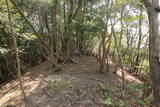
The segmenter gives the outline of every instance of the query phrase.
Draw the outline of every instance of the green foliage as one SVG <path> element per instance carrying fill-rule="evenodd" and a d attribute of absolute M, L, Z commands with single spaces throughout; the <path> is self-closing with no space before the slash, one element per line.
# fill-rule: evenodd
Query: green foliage
<path fill-rule="evenodd" d="M 114 101 L 111 96 L 108 96 L 105 101 L 104 104 L 108 105 L 106 106 L 117 107 L 127 107 L 127 103 L 124 101 L 119 100 L 121 101 Z"/>
<path fill-rule="evenodd" d="M 115 102 L 115 107 L 128 107 L 127 103 L 124 101 L 118 101 L 120 102 Z"/>
<path fill-rule="evenodd" d="M 149 21 L 146 21 L 147 17 L 146 11 L 145 13 L 143 8 L 142 10 L 143 12 L 142 16 L 139 16 L 139 13 L 141 2 L 140 0 L 133 1 L 131 0 L 116 0 L 109 3 L 110 7 L 108 15 L 107 13 L 107 4 L 108 0 L 87 0 L 82 6 L 78 15 L 72 22 L 69 27 L 71 27 L 71 33 L 70 38 L 72 42 L 71 45 L 74 46 L 70 48 L 80 49 L 79 43 L 82 49 L 83 46 L 83 50 L 90 50 L 87 48 L 94 48 L 94 51 L 97 51 L 100 43 L 102 36 L 106 36 L 106 41 L 111 36 L 110 48 L 107 54 L 113 55 L 113 60 L 118 61 L 118 55 L 115 49 L 115 43 L 113 38 L 112 29 L 112 24 L 114 24 L 114 29 L 116 38 L 120 52 L 123 56 L 124 66 L 129 67 L 134 60 L 134 56 L 138 54 L 144 56 L 136 68 L 141 68 L 141 74 L 149 67 L 148 51 L 146 55 L 146 51 L 147 46 L 145 46 L 148 35 L 144 29 L 147 25 L 145 24 Z M 12 4 L 13 3 L 9 3 L 10 10 L 13 27 L 13 31 L 16 36 L 19 51 L 22 64 L 30 65 L 34 65 L 41 61 L 45 60 L 44 55 L 48 56 L 46 49 L 40 42 L 36 35 L 32 31 L 29 25 L 25 21 Z M 53 5 L 53 0 L 15 0 L 18 6 L 29 20 L 41 36 L 43 40 L 50 49 L 51 36 L 53 27 Z M 76 11 L 78 0 L 75 0 L 73 4 L 73 10 L 70 10 L 70 5 L 71 5 L 69 0 L 57 0 L 57 21 L 56 26 L 57 32 L 58 50 L 61 55 L 63 54 L 63 44 L 66 40 L 65 35 L 65 24 L 64 22 L 68 23 L 69 13 L 73 11 L 73 13 Z M 10 54 L 13 55 L 14 52 L 10 53 L 10 48 L 13 46 L 11 38 L 11 34 L 7 11 L 6 0 L 1 0 L 0 3 L 0 49 L 5 51 L 1 52 L 4 65 L 3 64 L 3 68 L 5 68 L 5 60 L 3 56 Z M 142 46 L 140 50 L 137 49 L 139 22 L 140 19 L 143 19 L 143 24 L 142 35 L 145 35 L 141 41 Z M 66 18 L 64 21 L 64 2 L 66 6 L 65 11 Z M 15 65 L 14 60 L 8 65 L 10 66 Z M 106 94 L 113 90 L 105 89 Z M 14 67 L 9 67 L 9 69 L 13 69 L 15 71 Z M 1 75 L 5 72 L 9 72 L 5 69 Z M 109 44 L 106 44 L 106 50 L 107 48 Z M 43 32 L 42 30 L 40 24 L 43 28 Z M 120 37 L 122 32 L 122 38 Z M 121 44 L 119 43 L 121 38 Z M 57 68 L 59 72 L 59 67 Z M 138 88 L 137 86 L 133 88 Z"/>
<path fill-rule="evenodd" d="M 133 102 L 134 102 L 144 106 L 145 104 L 145 102 L 139 99 L 135 98 L 134 97 Z"/>
<path fill-rule="evenodd" d="M 110 88 L 104 88 L 103 91 L 107 93 L 111 92 L 113 90 Z"/>
<path fill-rule="evenodd" d="M 61 66 L 57 65 L 52 65 L 53 69 L 53 72 L 58 72 L 62 70 Z"/>
<path fill-rule="evenodd" d="M 113 104 L 113 102 L 111 98 L 109 96 L 109 99 L 108 97 L 104 103 L 108 106 L 114 105 Z"/>
<path fill-rule="evenodd" d="M 112 91 L 115 89 L 111 88 L 105 88 L 103 89 L 105 98 L 106 99 L 104 103 L 105 104 L 108 106 L 115 107 L 127 107 L 127 103 L 121 100 L 119 101 L 114 100 L 112 97 L 111 92 L 115 93 Z"/>
<path fill-rule="evenodd" d="M 12 50 L 2 49 L 1 47 L 0 52 L 0 75 L 1 73 L 0 78 L 0 84 L 6 81 L 8 81 L 8 78 L 13 79 L 14 78 L 13 75 L 16 75 L 16 67 L 15 63 L 16 65 L 15 59 L 14 55 L 15 56 L 14 50 Z"/>
<path fill-rule="evenodd" d="M 126 88 L 128 88 L 133 91 L 137 91 L 142 90 L 142 89 L 148 91 L 146 90 L 151 90 L 153 88 L 150 86 L 144 86 L 144 84 L 130 84 L 126 86 L 128 87 Z"/>

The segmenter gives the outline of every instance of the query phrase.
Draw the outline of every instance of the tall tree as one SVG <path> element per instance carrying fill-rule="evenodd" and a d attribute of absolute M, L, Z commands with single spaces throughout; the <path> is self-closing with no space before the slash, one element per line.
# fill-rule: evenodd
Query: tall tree
<path fill-rule="evenodd" d="M 159 0 L 152 0 L 152 2 L 151 2 L 148 0 L 142 0 L 145 5 L 147 9 L 149 20 L 150 35 L 149 36 L 149 57 L 151 76 L 153 83 L 153 90 L 155 101 L 156 107 L 160 107 L 160 34 L 159 30 L 158 13 L 159 11 L 157 10 L 160 10 L 158 7 L 159 7 Z"/>
<path fill-rule="evenodd" d="M 139 36 L 138 41 L 137 48 L 136 52 L 137 50 L 134 60 L 135 60 L 133 66 L 132 65 L 133 69 L 132 67 L 133 71 L 133 72 L 137 73 L 138 72 L 138 68 L 140 64 L 141 60 L 141 56 L 140 53 L 141 55 L 140 50 L 142 42 L 142 12 L 143 4 L 140 4 L 140 8 L 139 21 Z"/>
<path fill-rule="evenodd" d="M 26 100 L 26 96 L 23 86 L 21 78 L 21 68 L 20 64 L 21 66 L 20 61 L 19 54 L 17 46 L 17 43 L 15 35 L 13 31 L 11 17 L 9 4 L 8 0 L 6 0 L 7 7 L 8 15 L 9 22 L 11 35 L 13 40 L 14 47 L 16 58 L 17 72 L 17 76 L 20 86 L 21 91 L 24 98 L 24 100 Z"/>
<path fill-rule="evenodd" d="M 50 51 L 51 56 L 51 60 L 53 67 L 55 67 L 57 63 L 57 55 L 56 57 L 57 53 L 57 27 L 56 29 L 57 25 L 56 27 L 57 23 L 56 15 L 57 13 L 57 0 L 54 0 L 53 10 L 52 17 L 53 18 L 52 21 L 52 27 L 51 40 L 51 44 L 50 48 L 52 49 L 50 49 L 51 53 Z"/>
<path fill-rule="evenodd" d="M 74 4 L 73 0 L 70 0 L 70 3 L 69 14 L 67 18 L 66 29 L 66 31 L 65 38 L 64 43 L 65 41 L 64 46 L 65 44 L 64 49 L 64 55 L 63 55 L 65 62 L 71 62 L 71 46 L 72 32 L 71 23 L 72 25 L 73 20 L 75 20 L 75 19 L 79 13 L 82 7 L 83 1 L 84 0 L 78 0 L 78 6 L 75 11 L 73 11 L 74 9 Z"/>
<path fill-rule="evenodd" d="M 109 21 L 110 16 L 109 13 L 110 12 L 112 7 L 112 2 L 114 1 L 110 0 L 106 0 L 106 6 L 105 10 L 106 14 L 105 13 L 106 16 L 105 17 L 106 21 L 105 22 L 104 31 L 101 37 L 101 42 L 99 46 L 99 49 L 100 51 L 102 47 L 102 52 L 99 51 L 99 53 L 100 59 L 99 57 L 100 63 L 100 69 L 99 67 L 100 70 L 98 71 L 102 72 L 105 71 L 105 66 L 106 62 L 105 64 L 107 56 L 107 51 L 108 49 L 106 49 L 106 45 L 109 43 L 110 43 L 111 35 L 108 33 Z M 107 69 L 108 71 L 108 67 L 107 65 Z M 109 48 L 110 45 L 107 47 Z M 108 63 L 108 58 L 107 61 Z M 107 37 L 107 41 L 106 39 Z"/>

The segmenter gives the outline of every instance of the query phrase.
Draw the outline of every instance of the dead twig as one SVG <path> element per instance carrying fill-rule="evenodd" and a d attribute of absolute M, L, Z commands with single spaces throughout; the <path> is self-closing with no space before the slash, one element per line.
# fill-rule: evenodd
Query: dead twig
<path fill-rule="evenodd" d="M 106 81 L 102 80 L 92 77 L 85 77 L 89 79 L 90 79 L 101 82 L 105 82 Z"/>

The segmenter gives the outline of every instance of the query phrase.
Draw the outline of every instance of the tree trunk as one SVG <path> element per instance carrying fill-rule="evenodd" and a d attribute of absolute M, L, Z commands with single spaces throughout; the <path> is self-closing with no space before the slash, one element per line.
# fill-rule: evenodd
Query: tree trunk
<path fill-rule="evenodd" d="M 156 107 L 160 107 L 160 39 L 159 26 L 158 17 L 158 13 L 155 9 L 155 7 L 159 7 L 159 0 L 152 0 L 152 4 L 149 0 L 142 0 L 144 3 L 147 9 L 149 18 L 149 27 L 150 31 L 149 40 L 149 57 L 151 76 L 153 84 L 153 91 L 155 102 Z"/>
<path fill-rule="evenodd" d="M 124 69 L 124 65 L 123 61 L 122 54 L 118 47 L 118 43 L 116 39 L 115 31 L 114 30 L 114 25 L 112 28 L 112 32 L 114 39 L 115 46 L 118 57 L 118 62 L 120 65 L 120 67 L 122 71 L 122 89 L 123 89 L 122 93 L 122 97 L 124 97 L 124 95 L 125 89 L 124 91 L 125 87 L 125 80 Z"/>
<path fill-rule="evenodd" d="M 140 64 L 141 61 L 140 50 L 142 38 L 142 30 L 141 32 L 142 28 L 142 9 L 143 5 L 141 3 L 140 8 L 140 13 L 139 26 L 139 36 L 137 50 L 139 52 L 136 53 L 135 62 L 134 60 L 134 65 L 133 72 L 137 73 L 138 72 L 138 68 L 137 68 Z"/>
<path fill-rule="evenodd" d="M 20 61 L 19 54 L 17 46 L 16 38 L 13 31 L 11 19 L 10 12 L 9 4 L 8 0 L 6 0 L 8 15 L 8 16 L 10 28 L 11 33 L 13 41 L 15 52 L 16 57 L 17 71 L 17 76 L 20 86 L 20 90 L 21 88 L 22 95 L 25 101 L 26 101 L 26 96 L 23 86 L 21 78 L 21 70 Z"/>
<path fill-rule="evenodd" d="M 74 6 L 73 2 L 74 4 L 73 0 L 70 0 L 70 6 L 68 18 L 67 17 L 66 32 L 64 42 L 65 47 L 64 45 L 64 53 L 63 54 L 64 60 L 67 64 L 68 63 L 72 62 L 71 57 L 71 47 L 72 33 L 71 25 L 73 20 L 75 20 L 75 19 L 80 11 L 82 7 L 83 1 L 84 0 L 78 0 L 78 6 L 75 11 L 76 12 L 73 12 L 74 8 Z"/>
<path fill-rule="evenodd" d="M 56 26 L 57 28 L 56 24 L 57 25 L 56 15 L 57 7 L 57 0 L 55 0 L 54 3 L 53 9 L 53 13 L 51 14 L 53 14 L 52 18 L 53 18 L 52 22 L 52 26 L 51 41 L 51 54 L 50 52 L 51 62 L 53 67 L 56 67 L 57 63 L 57 55 L 56 57 L 57 53 L 57 42 L 56 44 L 57 40 L 57 31 Z"/>
<path fill-rule="evenodd" d="M 106 53 L 105 40 L 106 38 L 104 34 L 102 37 L 102 57 L 100 59 L 100 67 L 99 72 L 101 73 L 105 71 L 105 63 L 106 57 Z M 100 54 L 101 54 L 101 53 L 100 52 Z"/>

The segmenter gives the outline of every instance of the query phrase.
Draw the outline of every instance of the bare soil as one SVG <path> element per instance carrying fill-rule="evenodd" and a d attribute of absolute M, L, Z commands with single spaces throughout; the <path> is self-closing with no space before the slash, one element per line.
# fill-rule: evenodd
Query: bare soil
<path fill-rule="evenodd" d="M 134 98 L 138 98 L 142 92 L 134 92 L 130 90 L 126 89 L 124 98 L 121 93 L 124 91 L 121 87 L 122 86 L 121 77 L 121 71 L 119 68 L 117 71 L 117 75 L 113 74 L 113 70 L 114 66 L 113 65 L 111 70 L 101 74 L 98 72 L 99 64 L 95 57 L 89 56 L 85 57 L 75 57 L 74 60 L 78 64 L 67 64 L 61 65 L 62 69 L 60 72 L 54 72 L 49 61 L 46 61 L 35 67 L 30 69 L 22 78 L 25 91 L 27 95 L 27 102 L 23 102 L 21 94 L 17 80 L 14 80 L 3 86 L 0 90 L 0 107 L 141 107 L 141 105 L 136 104 L 133 100 Z M 125 76 L 127 84 L 138 84 L 142 82 L 125 72 Z"/>

